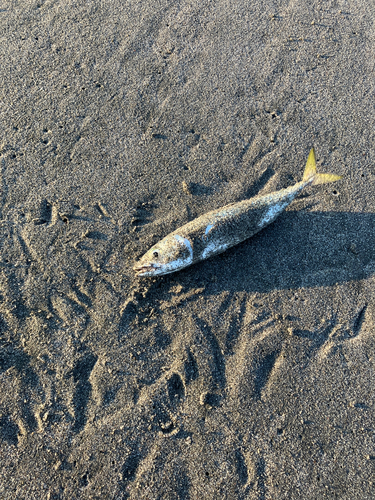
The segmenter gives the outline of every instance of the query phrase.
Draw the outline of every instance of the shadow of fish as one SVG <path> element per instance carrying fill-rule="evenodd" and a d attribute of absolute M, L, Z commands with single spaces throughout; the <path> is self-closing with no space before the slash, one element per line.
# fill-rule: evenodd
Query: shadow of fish
<path fill-rule="evenodd" d="M 249 238 L 274 221 L 279 214 L 297 197 L 306 186 L 330 183 L 342 178 L 337 175 L 316 173 L 315 149 L 311 149 L 307 161 L 302 181 L 297 183 L 293 186 L 265 195 L 259 195 L 250 199 L 227 205 L 217 210 L 211 211 L 197 218 L 172 232 L 152 247 L 146 253 L 134 266 L 137 276 L 160 276 L 178 271 L 195 263 L 223 252 Z"/>

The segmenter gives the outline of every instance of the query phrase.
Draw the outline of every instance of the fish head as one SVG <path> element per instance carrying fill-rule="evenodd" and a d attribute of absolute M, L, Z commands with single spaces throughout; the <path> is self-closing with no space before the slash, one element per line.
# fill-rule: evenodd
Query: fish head
<path fill-rule="evenodd" d="M 193 252 L 192 245 L 189 239 L 183 237 L 176 234 L 171 234 L 166 237 L 149 249 L 135 265 L 133 269 L 139 277 L 150 277 L 163 275 L 178 271 L 192 264 L 193 260 Z"/>

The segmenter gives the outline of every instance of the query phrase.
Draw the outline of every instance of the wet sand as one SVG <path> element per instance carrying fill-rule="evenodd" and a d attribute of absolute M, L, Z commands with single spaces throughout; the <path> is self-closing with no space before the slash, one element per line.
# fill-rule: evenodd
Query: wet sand
<path fill-rule="evenodd" d="M 148 2 L 32 0 L 20 3 L 5 1 L 0 10 L 1 55 L 0 158 L 0 497 L 5 500 L 59 499 L 167 500 L 374 499 L 375 443 L 375 261 L 374 6 L 362 1 L 294 2 L 227 2 Z M 155 279 L 136 279 L 132 264 L 153 244 L 173 230 L 209 210 L 249 197 L 289 186 L 301 179 L 308 152 L 315 145 L 319 171 L 344 175 L 339 183 L 308 188 L 274 223 L 253 238 L 223 254 L 175 274 Z"/>

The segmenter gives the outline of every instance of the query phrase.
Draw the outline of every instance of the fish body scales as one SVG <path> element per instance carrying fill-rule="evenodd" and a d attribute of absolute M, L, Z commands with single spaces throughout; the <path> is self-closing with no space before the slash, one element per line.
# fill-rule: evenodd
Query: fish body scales
<path fill-rule="evenodd" d="M 260 196 L 222 207 L 221 209 L 209 212 L 179 228 L 170 234 L 185 238 L 190 241 L 193 249 L 193 263 L 223 252 L 249 238 L 274 221 L 277 217 L 294 199 L 305 186 L 305 181 L 294 186 L 265 196 Z"/>

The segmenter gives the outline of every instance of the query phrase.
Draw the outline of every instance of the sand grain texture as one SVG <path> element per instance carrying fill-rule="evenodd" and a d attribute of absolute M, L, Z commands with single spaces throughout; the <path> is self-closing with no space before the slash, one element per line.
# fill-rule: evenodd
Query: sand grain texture
<path fill-rule="evenodd" d="M 374 28 L 375 8 L 372 2 L 351 1 L 175 2 L 35 0 L 23 2 L 3 0 L 0 10 L 1 103 L 0 112 L 0 497 L 5 500 L 62 499 L 165 500 L 374 499 L 375 437 L 375 269 Z M 153 244 L 179 226 L 209 210 L 264 192 L 282 188 L 300 180 L 310 147 L 316 146 L 318 170 L 345 176 L 338 184 L 310 188 L 269 227 L 237 248 L 178 273 L 155 280 L 136 280 L 131 270 L 134 262 Z"/>

